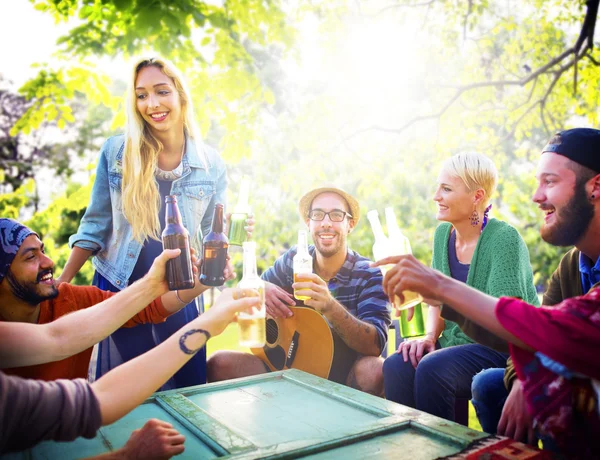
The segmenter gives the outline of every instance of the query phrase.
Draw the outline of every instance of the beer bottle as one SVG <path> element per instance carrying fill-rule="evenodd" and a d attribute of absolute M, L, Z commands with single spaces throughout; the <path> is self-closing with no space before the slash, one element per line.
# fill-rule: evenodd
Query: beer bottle
<path fill-rule="evenodd" d="M 203 260 L 201 272 L 200 281 L 204 286 L 221 286 L 225 283 L 224 270 L 226 265 L 229 242 L 223 231 L 223 222 L 224 208 L 223 204 L 217 203 L 215 207 L 213 216 L 211 232 L 206 235 L 203 240 Z"/>
<path fill-rule="evenodd" d="M 260 295 L 261 301 L 260 307 L 253 307 L 248 311 L 239 312 L 237 320 L 239 336 L 239 345 L 251 348 L 256 348 L 263 347 L 266 341 L 265 328 L 265 318 L 266 314 L 265 299 L 265 284 L 260 278 L 257 273 L 256 254 L 256 242 L 244 242 L 242 246 L 243 248 L 243 276 L 237 286 L 242 289 L 253 289 L 258 291 Z"/>
<path fill-rule="evenodd" d="M 250 183 L 247 176 L 243 176 L 241 181 L 238 201 L 231 216 L 228 236 L 230 245 L 242 246 L 242 244 L 247 238 L 247 233 L 244 227 L 246 226 L 246 221 L 250 212 L 249 201 L 249 191 Z"/>
<path fill-rule="evenodd" d="M 393 208 L 387 207 L 385 210 L 391 255 L 403 255 L 412 254 L 410 242 L 408 238 L 403 234 L 398 226 Z M 409 308 L 421 302 L 422 298 L 420 295 L 411 291 L 403 291 L 404 303 L 396 305 L 400 310 Z"/>
<path fill-rule="evenodd" d="M 375 240 L 372 248 L 374 261 L 377 261 L 391 255 L 389 240 L 385 235 L 379 219 L 377 210 L 371 210 L 367 213 L 367 217 L 371 225 Z M 381 270 L 384 276 L 390 267 L 388 266 L 381 266 Z"/>
<path fill-rule="evenodd" d="M 303 273 L 313 273 L 313 261 L 312 257 L 308 251 L 308 247 L 307 232 L 301 229 L 298 233 L 298 239 L 297 252 L 293 259 L 293 264 L 294 282 L 301 282 L 304 280 L 297 276 Z M 310 297 L 297 294 L 294 289 L 294 296 L 297 300 L 304 301 L 310 299 Z"/>
<path fill-rule="evenodd" d="M 190 251 L 189 236 L 188 232 L 182 224 L 180 212 L 178 208 L 176 196 L 172 195 L 165 196 L 165 228 L 162 234 L 163 249 L 181 249 L 180 255 L 173 259 L 167 260 L 166 271 L 166 277 L 168 282 L 169 290 L 183 290 L 193 288 L 195 284 L 193 274 Z"/>

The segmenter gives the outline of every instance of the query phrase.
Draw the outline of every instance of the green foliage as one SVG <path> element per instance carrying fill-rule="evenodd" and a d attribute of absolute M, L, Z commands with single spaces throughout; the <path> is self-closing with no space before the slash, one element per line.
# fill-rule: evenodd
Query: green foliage
<path fill-rule="evenodd" d="M 73 28 L 57 42 L 67 63 L 62 69 L 43 68 L 35 79 L 24 86 L 21 91 L 28 99 L 35 101 L 26 114 L 14 128 L 14 132 L 27 132 L 45 120 L 56 119 L 61 127 L 72 120 L 67 104 L 74 91 L 81 91 L 94 103 L 100 102 L 114 109 L 114 100 L 108 93 L 108 81 L 94 68 L 72 64 L 74 60 L 92 56 L 131 56 L 141 54 L 151 55 L 157 53 L 172 60 L 188 77 L 194 89 L 194 99 L 203 104 L 197 104 L 199 119 L 204 134 L 209 136 L 209 130 L 213 125 L 223 133 L 219 141 L 221 149 L 226 157 L 236 160 L 250 153 L 249 144 L 256 139 L 260 107 L 274 103 L 273 93 L 261 78 L 260 67 L 265 63 L 253 56 L 253 49 L 285 49 L 291 45 L 295 31 L 286 21 L 286 16 L 279 0 L 266 2 L 259 0 L 229 0 L 221 6 L 197 0 L 146 1 L 138 0 L 123 0 L 112 2 L 104 2 L 93 0 L 76 1 L 32 0 L 36 9 L 49 13 L 58 21 L 66 21 L 76 16 L 83 23 Z M 271 59 L 267 53 L 262 59 Z"/>
<path fill-rule="evenodd" d="M 305 225 L 297 214 L 296 203 L 304 191 L 328 182 L 341 186 L 358 198 L 363 212 L 392 206 L 417 256 L 427 264 L 431 259 L 431 243 L 436 224 L 433 197 L 441 161 L 464 150 L 477 150 L 493 158 L 501 177 L 491 214 L 518 228 L 529 247 L 537 284 L 543 286 L 565 249 L 551 247 L 539 239 L 540 212 L 530 200 L 535 187 L 534 169 L 540 149 L 553 131 L 583 124 L 597 126 L 600 68 L 586 57 L 577 64 L 577 92 L 574 87 L 575 69 L 561 70 L 559 65 L 523 86 L 517 83 L 574 44 L 585 13 L 585 1 L 525 0 L 521 2 L 480 0 L 421 2 L 413 0 L 386 1 L 319 0 L 290 4 L 279 1 L 231 0 L 220 3 L 195 0 L 158 1 L 34 0 L 35 7 L 61 21 L 77 18 L 81 22 L 58 41 L 61 67 L 40 66 L 39 74 L 20 89 L 28 107 L 10 134 L 31 133 L 48 123 L 80 133 L 76 140 L 51 150 L 59 171 L 71 172 L 69 159 L 78 152 L 98 150 L 98 140 L 109 134 L 106 119 L 113 115 L 113 129 L 122 129 L 123 114 L 118 105 L 121 95 L 102 72 L 90 63 L 97 57 L 123 58 L 157 52 L 172 60 L 186 74 L 203 137 L 220 149 L 229 166 L 229 203 L 234 202 L 242 173 L 252 176 L 251 202 L 257 223 L 254 236 L 259 248 L 259 272 L 269 266 L 279 254 L 295 242 L 297 230 Z M 75 186 L 29 222 L 49 239 L 59 267 L 67 258 L 66 238 L 73 233 L 89 199 L 90 184 Z M 349 237 L 351 247 L 370 257 L 373 236 L 365 217 Z M 0 198 L 0 209 L 17 216 L 30 196 L 21 189 Z M 303 42 L 314 38 L 315 70 L 302 75 Z M 241 252 L 232 248 L 232 259 L 241 275 Z M 88 283 L 92 273 L 89 265 L 79 281 Z M 76 100 L 89 114 L 78 118 Z M 456 88 L 473 85 L 458 96 Z"/>
<path fill-rule="evenodd" d="M 0 215 L 3 217 L 18 219 L 22 208 L 29 202 L 35 191 L 35 182 L 30 179 L 25 182 L 17 189 L 13 192 L 5 193 L 0 194 Z"/>

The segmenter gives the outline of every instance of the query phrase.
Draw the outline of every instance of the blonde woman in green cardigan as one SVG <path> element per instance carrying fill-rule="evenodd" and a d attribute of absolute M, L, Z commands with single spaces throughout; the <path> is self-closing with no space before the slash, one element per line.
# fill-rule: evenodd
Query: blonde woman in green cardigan
<path fill-rule="evenodd" d="M 497 171 L 492 161 L 484 155 L 473 153 L 454 155 L 444 163 L 438 178 L 438 186 L 433 198 L 438 208 L 436 218 L 444 222 L 435 230 L 432 267 L 493 297 L 509 296 L 518 297 L 532 304 L 539 305 L 534 285 L 528 250 L 517 230 L 508 224 L 487 216 L 491 207 L 489 203 L 497 185 Z M 502 339 L 492 334 L 453 310 L 431 301 L 427 322 L 427 334 L 421 339 L 402 342 L 397 352 L 384 362 L 385 398 L 454 421 L 456 398 L 471 398 L 471 382 L 474 375 L 487 368 L 505 367 L 508 356 L 508 344 Z"/>

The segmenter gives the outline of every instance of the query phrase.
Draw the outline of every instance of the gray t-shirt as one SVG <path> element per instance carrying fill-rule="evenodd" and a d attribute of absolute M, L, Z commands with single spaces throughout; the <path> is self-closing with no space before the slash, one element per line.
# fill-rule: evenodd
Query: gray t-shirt
<path fill-rule="evenodd" d="M 0 371 L 0 454 L 7 452 L 24 450 L 44 440 L 70 441 L 80 436 L 92 439 L 101 425 L 101 416 L 99 403 L 89 383 L 83 379 L 69 380 L 58 380 L 50 382 L 26 379 L 6 375 Z"/>

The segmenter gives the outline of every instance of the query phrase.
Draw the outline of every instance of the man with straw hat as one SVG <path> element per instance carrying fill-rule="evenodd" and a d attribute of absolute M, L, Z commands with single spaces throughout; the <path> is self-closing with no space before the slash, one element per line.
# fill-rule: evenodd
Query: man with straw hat
<path fill-rule="evenodd" d="M 313 273 L 301 274 L 302 282 L 294 283 L 292 262 L 298 248 L 293 247 L 276 260 L 275 264 L 263 273 L 262 277 L 266 284 L 266 305 L 268 315 L 274 318 L 289 318 L 294 314 L 288 307 L 303 303 L 292 296 L 293 289 L 310 298 L 303 304 L 320 313 L 330 325 L 336 338 L 336 354 L 338 348 L 346 348 L 345 359 L 339 361 L 335 360 L 328 379 L 377 395 L 383 395 L 382 360 L 380 356 L 387 342 L 387 333 L 391 320 L 386 297 L 381 285 L 382 277 L 380 269 L 369 268 L 369 260 L 348 247 L 347 238 L 360 219 L 360 207 L 356 199 L 339 187 L 327 186 L 310 190 L 299 200 L 299 213 L 306 224 L 314 242 L 308 249 L 313 259 Z M 270 369 L 257 357 L 246 353 L 227 351 L 218 351 L 208 361 L 208 381 L 216 381 L 264 373 Z"/>

